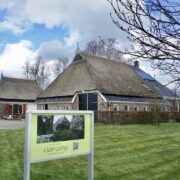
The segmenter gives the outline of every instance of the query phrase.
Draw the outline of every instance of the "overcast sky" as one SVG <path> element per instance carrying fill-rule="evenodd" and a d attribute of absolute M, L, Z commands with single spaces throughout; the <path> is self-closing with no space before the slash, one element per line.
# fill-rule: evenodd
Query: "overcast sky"
<path fill-rule="evenodd" d="M 0 0 L 0 71 L 4 73 L 7 76 L 22 77 L 22 67 L 27 58 L 30 59 L 38 55 L 42 56 L 43 60 L 48 61 L 64 56 L 73 57 L 76 47 L 78 41 L 82 50 L 86 43 L 93 39 L 97 39 L 99 35 L 103 38 L 113 37 L 118 39 L 120 43 L 120 47 L 123 48 L 128 46 L 128 42 L 126 38 L 127 35 L 123 34 L 112 22 L 109 14 L 112 9 L 106 0 L 78 0 L 74 1 L 62 0 Z M 167 81 L 162 77 L 158 71 L 154 71 L 147 65 L 141 63 L 141 68 L 149 72 L 163 83 Z"/>

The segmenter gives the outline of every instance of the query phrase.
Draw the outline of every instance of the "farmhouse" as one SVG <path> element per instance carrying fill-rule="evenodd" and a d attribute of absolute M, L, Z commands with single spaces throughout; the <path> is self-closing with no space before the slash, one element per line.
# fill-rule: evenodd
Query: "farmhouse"
<path fill-rule="evenodd" d="M 35 102 L 37 97 L 40 93 L 40 90 L 38 86 L 35 81 L 32 80 L 20 79 L 8 77 L 4 77 L 2 73 L 1 75 L 0 82 L 0 116 L 5 116 L 8 118 L 18 118 L 25 115 L 26 109 L 37 109 L 37 106 Z"/>
<path fill-rule="evenodd" d="M 147 111 L 151 110 L 153 104 L 158 104 L 162 111 L 170 111 L 173 107 L 174 101 L 179 112 L 179 98 L 171 91 L 166 87 L 161 84 L 148 74 L 143 71 L 139 68 L 139 63 L 136 61 L 134 66 L 123 63 L 115 60 L 111 60 L 101 57 L 90 55 L 83 53 L 77 53 L 73 61 L 65 70 L 65 71 L 54 80 L 47 89 L 40 94 L 37 99 L 38 109 L 61 110 L 100 110 L 104 111 L 108 110 L 127 111 Z"/>

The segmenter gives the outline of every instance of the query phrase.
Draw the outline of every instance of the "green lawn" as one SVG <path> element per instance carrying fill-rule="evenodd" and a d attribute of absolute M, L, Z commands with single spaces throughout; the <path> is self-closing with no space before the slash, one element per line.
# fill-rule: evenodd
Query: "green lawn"
<path fill-rule="evenodd" d="M 144 179 L 160 179 L 165 180 L 180 179 L 180 124 L 161 124 L 160 126 L 144 125 L 96 125 L 95 130 L 95 163 L 94 167 L 95 171 L 95 179 L 101 180 L 128 179 L 137 180 Z M 0 180 L 18 180 L 22 179 L 23 169 L 24 132 L 23 130 L 0 130 Z M 64 159 L 36 164 L 33 164 L 31 170 L 31 179 L 34 180 L 67 180 L 65 179 L 74 180 L 81 180 L 87 179 L 87 159 L 86 155 L 81 157 L 76 157 L 68 159 Z"/>

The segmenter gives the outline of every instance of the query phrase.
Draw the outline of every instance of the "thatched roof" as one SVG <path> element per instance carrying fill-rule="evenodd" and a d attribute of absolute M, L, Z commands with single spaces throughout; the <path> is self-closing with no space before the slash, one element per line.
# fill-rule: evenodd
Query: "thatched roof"
<path fill-rule="evenodd" d="M 99 90 L 103 94 L 120 95 L 127 96 L 150 97 L 154 97 L 159 98 L 162 96 L 152 88 L 147 88 L 145 84 L 145 80 L 139 76 L 133 69 L 132 66 L 114 60 L 110 60 L 105 58 L 94 56 L 81 53 L 82 60 L 74 61 L 70 64 L 60 76 L 56 78 L 52 84 L 43 92 L 42 92 L 38 98 L 54 97 L 65 96 L 70 96 L 74 95 L 76 91 L 91 90 Z"/>
<path fill-rule="evenodd" d="M 34 80 L 30 80 L 14 78 L 6 77 L 2 77 L 0 81 L 0 99 L 3 100 L 32 100 L 30 101 L 36 100 L 37 97 L 40 93 L 41 92 L 37 84 Z"/>

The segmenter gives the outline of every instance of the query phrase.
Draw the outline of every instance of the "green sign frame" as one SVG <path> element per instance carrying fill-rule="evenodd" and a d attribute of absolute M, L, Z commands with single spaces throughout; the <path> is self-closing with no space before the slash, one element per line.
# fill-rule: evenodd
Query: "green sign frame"
<path fill-rule="evenodd" d="M 89 156 L 88 180 L 93 180 L 94 142 L 94 115 L 93 111 L 78 111 L 42 110 L 35 110 L 26 112 L 25 142 L 25 147 L 24 170 L 24 180 L 30 180 L 30 164 L 35 163 L 52 160 L 64 158 L 68 158 L 76 156 L 87 155 Z"/>

